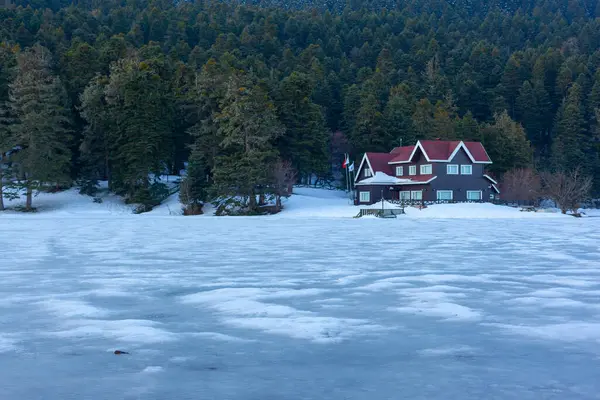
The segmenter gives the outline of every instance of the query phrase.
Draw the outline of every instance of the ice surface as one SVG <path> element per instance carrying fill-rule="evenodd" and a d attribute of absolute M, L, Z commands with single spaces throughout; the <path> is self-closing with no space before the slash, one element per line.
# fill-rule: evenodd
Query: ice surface
<path fill-rule="evenodd" d="M 0 400 L 36 399 L 310 399 L 596 399 L 600 390 L 600 247 L 600 219 L 520 212 L 507 208 L 509 216 L 484 218 L 483 207 L 477 218 L 399 218 L 392 220 L 351 218 L 355 210 L 338 192 L 303 190 L 284 213 L 274 217 L 222 218 L 206 216 L 186 218 L 159 212 L 136 216 L 84 200 L 71 208 L 40 199 L 41 211 L 34 215 L 0 214 Z M 113 355 L 118 348 L 131 354 Z"/>

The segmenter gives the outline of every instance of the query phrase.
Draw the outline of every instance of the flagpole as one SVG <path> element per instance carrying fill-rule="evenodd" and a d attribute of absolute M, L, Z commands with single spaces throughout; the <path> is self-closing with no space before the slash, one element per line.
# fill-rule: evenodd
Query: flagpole
<path fill-rule="evenodd" d="M 348 170 L 349 166 L 347 160 L 348 162 L 348 155 L 346 152 L 344 155 L 344 163 L 345 167 L 344 167 L 346 175 L 346 190 L 347 194 L 349 190 L 349 172 Z"/>

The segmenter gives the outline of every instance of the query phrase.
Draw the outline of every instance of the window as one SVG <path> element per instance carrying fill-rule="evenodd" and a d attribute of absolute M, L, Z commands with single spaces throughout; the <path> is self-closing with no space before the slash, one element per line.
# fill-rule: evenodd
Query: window
<path fill-rule="evenodd" d="M 411 192 L 409 191 L 401 191 L 400 194 L 400 199 L 403 200 L 410 200 L 411 196 Z"/>
<path fill-rule="evenodd" d="M 464 175 L 472 175 L 472 165 L 461 165 L 461 174 Z"/>
<path fill-rule="evenodd" d="M 412 165 L 414 166 L 409 166 L 409 175 L 416 175 L 416 166 Z"/>
<path fill-rule="evenodd" d="M 467 200 L 472 201 L 480 201 L 482 198 L 482 192 L 480 191 L 467 191 Z"/>
<path fill-rule="evenodd" d="M 414 200 L 422 200 L 422 191 L 418 190 L 420 191 L 411 191 L 411 199 Z"/>
<path fill-rule="evenodd" d="M 420 174 L 423 175 L 427 175 L 432 174 L 432 166 L 431 164 L 427 164 L 425 165 L 421 165 L 420 168 Z"/>
<path fill-rule="evenodd" d="M 372 173 L 370 169 L 371 168 L 365 167 L 364 172 L 364 176 L 367 177 L 367 178 L 372 176 Z"/>
<path fill-rule="evenodd" d="M 453 199 L 453 191 L 451 190 L 438 190 L 437 193 L 437 200 L 444 200 L 448 201 Z"/>
<path fill-rule="evenodd" d="M 396 168 L 396 176 L 403 176 L 403 166 L 399 166 L 397 167 Z"/>
<path fill-rule="evenodd" d="M 360 202 L 365 203 L 371 202 L 370 201 L 370 192 L 359 192 L 359 198 Z"/>
<path fill-rule="evenodd" d="M 447 164 L 447 175 L 458 175 L 459 172 L 458 165 L 449 164 L 448 166 Z"/>

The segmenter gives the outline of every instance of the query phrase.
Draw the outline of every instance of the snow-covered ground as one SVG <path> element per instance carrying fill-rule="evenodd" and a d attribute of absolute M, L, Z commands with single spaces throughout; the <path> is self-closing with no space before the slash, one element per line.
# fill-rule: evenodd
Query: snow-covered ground
<path fill-rule="evenodd" d="M 0 212 L 0 399 L 7 399 L 383 399 L 596 399 L 600 390 L 600 218 L 579 219 L 547 213 L 523 213 L 513 209 L 472 208 L 468 218 L 466 205 L 456 205 L 448 218 L 420 218 L 415 216 L 449 212 L 453 206 L 436 206 L 392 220 L 350 218 L 358 211 L 336 192 L 306 190 L 288 200 L 286 211 L 273 217 L 173 217 L 166 206 L 140 216 L 106 202 L 98 204 L 69 192 L 36 198 L 41 212 L 29 215 Z M 118 348 L 131 354 L 113 355 Z"/>

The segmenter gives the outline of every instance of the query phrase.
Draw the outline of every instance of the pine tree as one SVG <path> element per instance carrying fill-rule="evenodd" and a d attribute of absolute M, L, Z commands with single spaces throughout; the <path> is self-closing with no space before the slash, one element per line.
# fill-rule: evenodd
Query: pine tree
<path fill-rule="evenodd" d="M 306 178 L 315 173 L 319 176 L 323 176 L 327 170 L 328 154 L 328 135 L 322 109 L 311 101 L 311 95 L 314 89 L 314 81 L 306 74 L 294 72 L 282 81 L 279 90 L 277 101 L 279 105 L 278 110 L 278 116 L 286 131 L 284 135 L 279 139 L 278 146 L 282 159 L 291 161 L 292 165 L 300 176 Z"/>
<path fill-rule="evenodd" d="M 479 125 L 477 121 L 469 111 L 461 118 L 455 119 L 455 128 L 456 138 L 461 140 L 468 141 L 482 141 L 481 130 Z"/>
<path fill-rule="evenodd" d="M 86 122 L 83 138 L 80 147 L 80 155 L 83 166 L 80 176 L 81 193 L 91 195 L 95 193 L 99 179 L 105 179 L 111 182 L 111 145 L 109 141 L 109 136 L 112 129 L 117 129 L 112 125 L 113 117 L 111 113 L 111 109 L 107 106 L 105 93 L 109 78 L 102 76 L 98 76 L 91 81 L 80 96 L 80 115 Z"/>
<path fill-rule="evenodd" d="M 552 159 L 554 168 L 566 170 L 572 170 L 578 167 L 582 167 L 585 173 L 591 173 L 591 166 L 587 157 L 589 150 L 589 143 L 587 140 L 587 133 L 581 89 L 578 84 L 573 84 L 569 89 L 568 94 L 558 112 L 554 133 L 554 139 L 552 147 Z"/>
<path fill-rule="evenodd" d="M 142 61 L 137 58 L 128 58 L 115 63 L 111 68 L 109 83 L 106 89 L 106 100 L 115 128 L 109 132 L 109 140 L 111 144 L 111 187 L 116 191 L 126 196 L 127 201 L 144 204 L 146 210 L 156 204 L 160 199 L 164 188 L 159 181 L 159 177 L 171 160 L 171 134 L 173 126 L 173 100 L 169 82 L 161 76 L 163 66 L 162 61 L 155 59 Z"/>
<path fill-rule="evenodd" d="M 10 143 L 23 148 L 11 159 L 16 165 L 26 191 L 26 209 L 31 211 L 33 191 L 40 190 L 49 184 L 58 184 L 70 182 L 71 153 L 69 147 L 71 136 L 71 118 L 65 90 L 59 78 L 51 74 L 51 56 L 47 49 L 38 44 L 17 56 L 17 74 L 10 88 L 10 111 L 16 119 L 10 128 Z"/>
<path fill-rule="evenodd" d="M 412 118 L 413 127 L 413 131 L 415 132 L 416 139 L 427 139 L 431 137 L 431 133 L 433 129 L 433 116 L 434 108 L 428 99 L 422 99 L 417 102 Z"/>
<path fill-rule="evenodd" d="M 4 43 L 0 43 L 0 211 L 4 211 L 4 176 L 9 176 L 8 171 L 9 166 L 8 157 L 8 153 L 11 148 L 10 137 L 10 125 L 12 122 L 9 105 L 9 85 L 13 78 L 15 71 L 16 58 L 15 57 L 15 50 Z"/>
<path fill-rule="evenodd" d="M 409 145 L 415 143 L 416 139 L 412 124 L 412 115 L 414 111 L 414 100 L 411 95 L 409 86 L 406 84 L 402 84 L 391 89 L 389 99 L 384 110 L 383 117 L 383 127 L 386 136 L 393 139 L 392 145 L 395 146 Z"/>
<path fill-rule="evenodd" d="M 357 111 L 354 129 L 349 133 L 350 141 L 357 153 L 362 153 L 366 151 L 387 151 L 390 147 L 394 138 L 386 136 L 387 132 L 383 128 L 383 114 L 381 110 L 381 103 L 378 99 L 377 93 L 374 86 L 368 80 L 361 89 L 360 102 L 360 106 Z"/>
<path fill-rule="evenodd" d="M 278 153 L 274 142 L 284 133 L 284 129 L 277 118 L 275 107 L 266 90 L 245 74 L 239 73 L 230 78 L 224 98 L 220 102 L 221 112 L 214 117 L 218 127 L 217 132 L 223 154 L 217 157 L 214 169 L 214 180 L 218 193 L 222 195 L 239 195 L 246 198 L 249 212 L 256 212 L 257 206 L 256 196 L 261 189 L 267 187 L 271 184 L 271 177 L 272 167 L 277 158 Z"/>
<path fill-rule="evenodd" d="M 490 170 L 500 175 L 509 170 L 516 168 L 525 168 L 531 166 L 532 160 L 532 151 L 530 143 L 522 126 L 510 118 L 506 110 L 501 114 L 495 115 L 493 124 L 486 124 L 483 129 L 483 143 L 493 163 L 490 167 Z"/>

